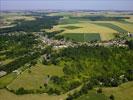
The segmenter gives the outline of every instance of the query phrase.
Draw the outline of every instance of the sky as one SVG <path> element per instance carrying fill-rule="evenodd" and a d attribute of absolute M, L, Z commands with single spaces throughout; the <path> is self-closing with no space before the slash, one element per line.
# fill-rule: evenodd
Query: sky
<path fill-rule="evenodd" d="M 68 10 L 86 10 L 84 9 L 91 10 L 133 10 L 133 0 L 0 0 L 0 9 L 3 10 L 39 10 L 52 9 L 57 10 L 55 9 Z"/>

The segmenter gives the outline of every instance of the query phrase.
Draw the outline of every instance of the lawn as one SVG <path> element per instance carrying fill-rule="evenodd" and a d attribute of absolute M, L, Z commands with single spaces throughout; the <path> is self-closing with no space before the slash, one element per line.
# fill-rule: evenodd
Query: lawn
<path fill-rule="evenodd" d="M 65 37 L 71 40 L 79 42 L 85 42 L 98 40 L 99 42 L 101 40 L 100 35 L 97 33 L 83 33 L 85 34 L 81 33 L 67 33 L 69 34 L 64 34 L 64 38 Z"/>
<path fill-rule="evenodd" d="M 53 65 L 49 66 L 45 66 L 41 64 L 37 64 L 36 66 L 32 66 L 31 68 L 26 70 L 20 75 L 10 84 L 8 86 L 9 89 L 11 89 L 15 90 L 21 87 L 24 87 L 26 89 L 40 89 L 40 85 L 41 86 L 43 87 L 44 83 L 45 80 L 48 75 L 51 76 L 55 75 L 60 76 L 64 75 L 63 74 L 62 67 L 52 66 Z"/>

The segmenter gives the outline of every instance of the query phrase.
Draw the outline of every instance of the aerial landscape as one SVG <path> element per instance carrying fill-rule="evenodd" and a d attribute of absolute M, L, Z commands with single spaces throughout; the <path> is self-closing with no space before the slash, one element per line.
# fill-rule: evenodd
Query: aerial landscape
<path fill-rule="evenodd" d="M 1 7 L 0 14 L 0 100 L 132 100 L 133 96 L 133 8 L 131 5 L 133 2 L 132 0 L 122 1 L 124 0 L 113 1 L 115 0 L 106 1 L 108 0 L 88 0 L 84 1 L 76 0 L 37 0 L 22 1 L 16 0 L 1 0 L 0 3 Z M 107 7 L 102 7 L 105 3 Z M 77 6 L 74 5 L 75 2 Z M 119 3 L 119 6 L 116 4 Z M 111 4 L 115 4 L 111 6 Z"/>

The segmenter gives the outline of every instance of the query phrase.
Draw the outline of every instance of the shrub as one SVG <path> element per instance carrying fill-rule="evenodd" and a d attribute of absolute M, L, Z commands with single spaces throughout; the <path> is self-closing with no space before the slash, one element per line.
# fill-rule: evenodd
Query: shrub
<path fill-rule="evenodd" d="M 97 91 L 97 93 L 102 93 L 102 88 L 99 88 Z"/>
<path fill-rule="evenodd" d="M 17 90 L 16 89 L 16 94 L 20 95 L 25 94 L 28 92 L 22 87 L 20 88 Z"/>
<path fill-rule="evenodd" d="M 115 100 L 115 99 L 114 95 L 110 95 L 110 100 Z"/>

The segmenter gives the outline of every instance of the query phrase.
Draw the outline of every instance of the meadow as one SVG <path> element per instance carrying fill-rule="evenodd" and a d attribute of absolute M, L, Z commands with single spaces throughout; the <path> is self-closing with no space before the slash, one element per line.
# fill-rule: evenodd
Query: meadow
<path fill-rule="evenodd" d="M 22 87 L 28 90 L 32 90 L 43 89 L 45 81 L 47 80 L 48 76 L 50 77 L 55 75 L 58 76 L 63 76 L 63 74 L 62 67 L 55 66 L 53 65 L 49 66 L 45 66 L 42 64 L 35 64 L 37 65 L 30 67 L 32 68 L 29 68 L 22 73 L 12 82 L 8 85 L 7 86 L 8 89 L 11 90 L 16 90 Z"/>
<path fill-rule="evenodd" d="M 107 88 L 103 88 L 103 93 L 107 96 L 108 96 L 112 94 L 115 96 L 115 100 L 132 100 L 133 94 L 132 90 L 133 92 L 133 82 L 128 82 L 126 83 L 125 83 L 117 87 L 113 87 L 109 88 L 111 87 Z"/>

